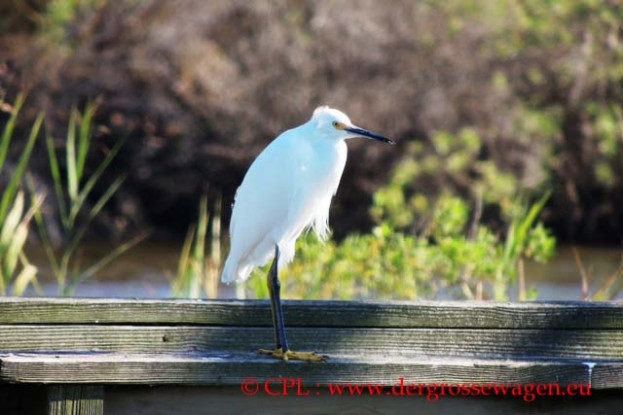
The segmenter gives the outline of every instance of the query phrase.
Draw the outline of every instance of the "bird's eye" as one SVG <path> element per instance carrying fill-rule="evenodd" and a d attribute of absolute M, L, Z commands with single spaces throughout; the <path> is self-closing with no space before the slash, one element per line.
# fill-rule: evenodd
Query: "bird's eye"
<path fill-rule="evenodd" d="M 345 126 L 344 124 L 337 121 L 333 121 L 332 124 L 333 127 L 338 130 L 342 130 L 346 127 Z"/>

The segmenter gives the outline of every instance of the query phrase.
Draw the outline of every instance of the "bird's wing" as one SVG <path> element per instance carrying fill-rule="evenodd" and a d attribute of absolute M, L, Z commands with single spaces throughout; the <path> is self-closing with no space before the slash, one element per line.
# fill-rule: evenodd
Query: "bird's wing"
<path fill-rule="evenodd" d="M 268 261 L 273 253 L 278 231 L 284 227 L 284 221 L 289 215 L 288 210 L 294 190 L 293 185 L 297 181 L 292 158 L 288 156 L 290 151 L 287 131 L 269 144 L 251 165 L 242 183 L 237 191 L 230 226 L 231 246 L 229 255 L 222 276 L 223 281 L 244 280 L 255 266 L 262 265 Z"/>
<path fill-rule="evenodd" d="M 295 240 L 306 227 L 312 226 L 319 239 L 325 239 L 329 234 L 328 220 L 330 204 L 333 196 L 337 190 L 346 161 L 346 146 L 344 141 L 334 143 L 328 142 L 325 147 L 309 147 L 307 151 L 298 153 L 297 161 L 298 165 L 294 168 L 296 183 L 293 187 L 295 190 L 290 205 L 288 221 Z"/>
<path fill-rule="evenodd" d="M 293 257 L 295 241 L 305 228 L 312 226 L 320 238 L 324 238 L 328 233 L 328 216 L 331 199 L 337 189 L 346 162 L 346 145 L 342 142 L 337 143 L 337 147 L 325 147 L 319 152 L 318 143 L 312 144 L 291 129 L 279 136 L 258 156 L 251 166 L 237 192 L 230 226 L 231 248 L 222 276 L 223 281 L 244 280 L 255 266 L 263 265 L 271 258 L 276 243 L 280 248 L 280 266 L 289 263 Z"/>
<path fill-rule="evenodd" d="M 327 238 L 329 234 L 329 217 L 330 205 L 333 197 L 337 191 L 345 165 L 347 156 L 347 148 L 345 142 L 341 141 L 335 144 L 334 151 L 331 152 L 331 159 L 326 167 L 323 169 L 325 178 L 323 183 L 320 184 L 323 190 L 318 199 L 318 203 L 312 220 L 312 224 L 314 231 L 319 239 L 323 240 Z"/>

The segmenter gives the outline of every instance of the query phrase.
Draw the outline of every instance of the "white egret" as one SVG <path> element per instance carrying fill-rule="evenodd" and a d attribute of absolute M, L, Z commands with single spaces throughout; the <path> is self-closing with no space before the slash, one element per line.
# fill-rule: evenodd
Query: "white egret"
<path fill-rule="evenodd" d="M 364 137 L 392 144 L 392 140 L 382 135 L 353 125 L 348 116 L 339 110 L 323 106 L 317 108 L 309 121 L 298 127 L 283 132 L 263 150 L 251 165 L 236 193 L 230 226 L 231 248 L 220 278 L 226 283 L 245 281 L 256 266 L 264 265 L 274 256 L 268 279 L 276 346 L 274 350 L 262 350 L 258 352 L 286 360 L 293 359 L 312 361 L 322 361 L 324 357 L 313 352 L 295 352 L 289 349 L 286 338 L 280 296 L 280 284 L 277 270 L 291 261 L 294 256 L 296 240 L 306 228 L 312 227 L 319 238 L 324 240 L 328 233 L 328 218 L 331 199 L 336 192 L 344 169 L 347 156 L 347 147 L 344 140 L 357 137 Z"/>

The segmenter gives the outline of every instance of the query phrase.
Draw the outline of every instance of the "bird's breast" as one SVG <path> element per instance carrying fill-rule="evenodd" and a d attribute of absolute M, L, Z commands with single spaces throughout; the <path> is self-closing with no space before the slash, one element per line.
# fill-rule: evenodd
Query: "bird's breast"
<path fill-rule="evenodd" d="M 341 142 L 333 144 L 315 147 L 308 153 L 306 157 L 299 160 L 298 163 L 297 175 L 299 176 L 297 181 L 298 185 L 297 193 L 307 199 L 307 203 L 314 204 L 334 195 L 339 184 L 344 169 L 346 158 L 346 150 L 345 143 Z"/>

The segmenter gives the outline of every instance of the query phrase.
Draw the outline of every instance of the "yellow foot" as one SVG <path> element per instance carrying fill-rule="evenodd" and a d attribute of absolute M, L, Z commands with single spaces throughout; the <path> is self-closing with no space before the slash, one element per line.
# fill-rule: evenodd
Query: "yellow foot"
<path fill-rule="evenodd" d="M 324 362 L 327 358 L 327 356 L 318 354 L 314 352 L 299 352 L 288 350 L 284 352 L 282 348 L 272 350 L 264 349 L 259 349 L 258 352 L 260 354 L 269 356 L 286 361 L 289 360 L 298 360 L 310 362 Z"/>

